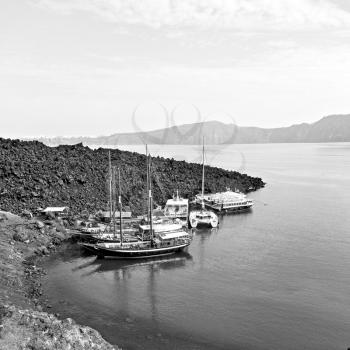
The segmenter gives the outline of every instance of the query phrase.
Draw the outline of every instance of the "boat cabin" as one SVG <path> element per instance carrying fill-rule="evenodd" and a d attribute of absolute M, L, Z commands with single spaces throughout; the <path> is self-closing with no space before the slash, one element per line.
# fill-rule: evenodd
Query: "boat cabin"
<path fill-rule="evenodd" d="M 111 215 L 110 211 L 102 211 L 98 213 L 100 214 L 99 215 L 102 221 L 102 222 L 109 223 L 111 222 Z M 131 219 L 132 215 L 132 212 L 128 210 L 124 211 L 121 212 L 122 219 Z M 118 219 L 120 215 L 119 211 L 116 211 L 114 215 Z M 113 217 L 113 212 L 112 214 L 112 219 Z"/>
<path fill-rule="evenodd" d="M 164 247 L 177 245 L 185 243 L 189 238 L 189 236 L 187 232 L 183 231 L 176 231 L 172 232 L 165 232 L 159 233 L 155 239 L 154 240 L 155 245 L 158 247 Z"/>
<path fill-rule="evenodd" d="M 210 213 L 206 212 L 205 213 L 201 212 L 197 212 L 199 213 L 196 213 L 196 218 L 203 220 L 204 219 L 211 219 L 212 215 L 211 217 Z"/>
<path fill-rule="evenodd" d="M 160 233 L 161 232 L 170 232 L 181 231 L 182 229 L 182 225 L 180 224 L 168 223 L 170 224 L 156 224 L 152 225 L 153 233 L 156 234 Z M 145 237 L 150 236 L 150 225 L 148 224 L 144 225 L 140 225 L 139 228 L 139 233 L 144 235 L 147 236 Z"/>
<path fill-rule="evenodd" d="M 188 199 L 181 198 L 177 196 L 177 197 L 168 200 L 166 203 L 164 210 L 164 214 L 166 217 L 173 218 L 187 218 L 188 216 L 189 207 L 189 203 Z"/>
<path fill-rule="evenodd" d="M 89 222 L 82 222 L 80 226 L 80 230 L 83 232 L 90 233 L 95 233 L 104 232 L 106 228 L 106 226 L 102 224 L 95 222 L 91 222 L 87 221 Z"/>

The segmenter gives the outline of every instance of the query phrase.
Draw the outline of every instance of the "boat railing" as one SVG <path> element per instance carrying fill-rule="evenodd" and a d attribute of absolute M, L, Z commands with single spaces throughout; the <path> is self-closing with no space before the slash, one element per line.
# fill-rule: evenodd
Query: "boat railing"
<path fill-rule="evenodd" d="M 188 210 L 184 210 L 182 211 L 176 211 L 178 212 L 170 211 L 165 211 L 164 214 L 166 217 L 173 217 L 186 216 L 188 214 Z"/>

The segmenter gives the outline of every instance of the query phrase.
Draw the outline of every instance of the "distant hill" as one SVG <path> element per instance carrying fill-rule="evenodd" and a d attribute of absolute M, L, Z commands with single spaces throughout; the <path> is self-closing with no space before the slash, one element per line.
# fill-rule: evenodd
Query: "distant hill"
<path fill-rule="evenodd" d="M 350 115 L 332 115 L 323 118 L 315 123 L 310 124 L 304 123 L 281 128 L 264 129 L 253 127 L 240 127 L 237 133 L 236 143 L 301 143 L 324 142 L 346 142 L 350 141 Z"/>
<path fill-rule="evenodd" d="M 117 133 L 109 136 L 91 137 L 69 137 L 39 138 L 38 140 L 48 145 L 53 146 L 64 144 L 74 144 L 82 142 L 85 145 L 99 145 L 103 146 L 114 145 L 143 144 L 201 144 L 204 135 L 206 144 L 232 144 L 237 143 L 241 144 L 252 143 L 300 143 L 323 142 L 350 142 L 350 115 L 331 115 L 311 124 L 304 123 L 281 128 L 276 128 L 240 127 L 233 124 L 225 124 L 217 121 L 213 121 L 190 124 L 186 124 L 178 126 L 146 132 L 126 133 Z"/>

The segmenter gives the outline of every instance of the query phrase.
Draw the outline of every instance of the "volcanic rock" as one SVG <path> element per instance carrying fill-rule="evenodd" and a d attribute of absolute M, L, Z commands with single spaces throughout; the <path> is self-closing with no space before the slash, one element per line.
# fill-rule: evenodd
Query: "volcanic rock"
<path fill-rule="evenodd" d="M 94 150 L 82 145 L 50 147 L 36 141 L 27 142 L 0 138 L 0 208 L 20 215 L 24 210 L 35 212 L 39 207 L 44 208 L 50 206 L 69 206 L 71 216 L 84 212 L 88 215 L 107 207 L 108 193 L 108 154 L 109 150 L 101 148 Z M 178 189 L 181 196 L 191 197 L 200 192 L 202 168 L 200 164 L 189 163 L 154 156 L 152 160 L 152 178 L 153 192 L 155 205 L 164 205 L 167 199 L 171 198 Z M 146 207 L 146 159 L 145 155 L 116 149 L 111 151 L 112 166 L 120 167 L 123 204 L 129 206 L 135 214 L 143 213 Z M 228 187 L 246 192 L 258 189 L 264 186 L 262 179 L 235 172 L 207 166 L 206 175 L 205 192 L 212 192 L 223 191 Z"/>
<path fill-rule="evenodd" d="M 117 349 L 105 341 L 98 332 L 89 327 L 81 326 L 75 323 L 72 319 L 60 320 L 53 315 L 43 312 L 28 310 L 22 310 L 17 307 L 6 305 L 0 306 L 0 322 L 2 326 L 0 329 L 0 349 L 40 349 L 63 350 L 73 349 L 76 350 L 110 350 Z"/>

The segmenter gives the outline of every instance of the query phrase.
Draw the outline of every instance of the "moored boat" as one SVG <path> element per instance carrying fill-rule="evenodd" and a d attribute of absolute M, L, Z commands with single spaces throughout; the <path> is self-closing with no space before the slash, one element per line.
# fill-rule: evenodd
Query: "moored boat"
<path fill-rule="evenodd" d="M 187 227 L 188 223 L 189 209 L 189 203 L 188 199 L 187 199 L 180 197 L 178 191 L 177 191 L 176 195 L 172 199 L 168 199 L 165 206 L 164 211 L 164 215 L 166 218 L 171 220 L 176 223 L 180 223 L 183 226 Z"/>
<path fill-rule="evenodd" d="M 233 191 L 228 188 L 225 192 L 221 192 L 212 194 L 207 194 L 197 195 L 195 199 L 195 203 L 200 203 L 204 202 L 205 207 L 212 209 L 219 212 L 239 212 L 248 210 L 254 205 L 253 200 L 248 199 L 246 195 L 238 191 Z"/>
<path fill-rule="evenodd" d="M 97 249 L 97 254 L 106 258 L 112 257 L 117 258 L 126 258 L 130 259 L 145 258 L 151 258 L 157 256 L 161 256 L 168 255 L 183 251 L 191 242 L 191 238 L 187 232 L 183 231 L 175 231 L 171 232 L 165 232 L 156 234 L 149 240 L 134 242 L 126 242 L 122 244 L 118 243 L 97 243 L 94 248 Z"/>
<path fill-rule="evenodd" d="M 106 225 L 100 223 L 94 222 L 82 222 L 79 229 L 81 233 L 88 234 L 101 233 L 106 231 Z"/>
<path fill-rule="evenodd" d="M 218 227 L 219 221 L 218 216 L 213 212 L 205 208 L 205 204 L 203 199 L 204 197 L 205 172 L 205 160 L 204 143 L 204 139 L 203 139 L 202 162 L 202 187 L 201 200 L 199 204 L 201 205 L 201 209 L 191 211 L 189 217 L 189 223 L 192 228 L 196 228 L 202 226 L 214 228 Z"/>
<path fill-rule="evenodd" d="M 198 228 L 202 226 L 208 227 L 215 228 L 218 226 L 219 222 L 217 215 L 211 211 L 209 211 L 205 209 L 201 209 L 201 210 L 190 211 L 189 221 L 192 228 Z"/>
<path fill-rule="evenodd" d="M 185 230 L 183 230 L 181 225 L 165 224 L 153 225 L 153 206 L 151 178 L 151 163 L 150 156 L 147 154 L 148 205 L 148 214 L 149 216 L 148 225 L 140 226 L 141 234 L 142 235 L 137 242 L 124 242 L 122 229 L 120 232 L 121 239 L 120 243 L 99 243 L 95 245 L 97 252 L 100 257 L 130 259 L 149 258 L 157 256 L 169 255 L 180 252 L 190 245 L 192 238 Z M 119 201 L 120 211 L 122 206 L 120 190 L 120 172 L 119 174 Z M 120 216 L 120 227 L 122 227 L 122 219 Z"/>

